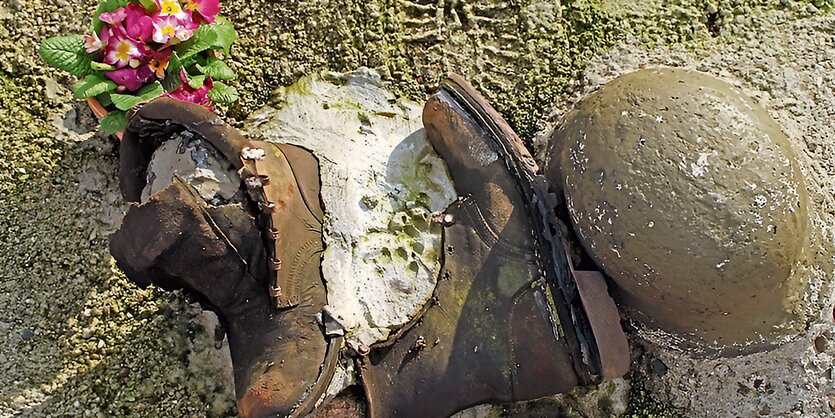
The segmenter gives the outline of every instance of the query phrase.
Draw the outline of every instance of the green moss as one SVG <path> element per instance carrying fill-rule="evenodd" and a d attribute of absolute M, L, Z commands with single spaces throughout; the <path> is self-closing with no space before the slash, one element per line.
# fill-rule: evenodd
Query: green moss
<path fill-rule="evenodd" d="M 36 53 L 36 44 L 48 36 L 83 32 L 96 1 L 86 0 L 43 2 L 23 0 L 0 5 L 0 164 L 0 299 L 5 337 L 0 343 L 0 352 L 8 356 L 7 369 L 0 373 L 0 409 L 37 415 L 80 416 L 89 410 L 92 416 L 205 416 L 234 414 L 230 395 L 202 374 L 195 346 L 207 346 L 208 333 L 194 326 L 195 310 L 184 304 L 180 296 L 138 289 L 112 270 L 105 237 L 116 221 L 105 219 L 122 209 L 117 198 L 102 193 L 115 190 L 115 157 L 110 143 L 92 135 L 92 125 L 81 126 L 84 135 L 62 134 L 56 125 L 75 112 L 90 120 L 84 105 L 73 100 L 65 89 L 75 80 L 60 71 L 45 68 Z M 476 85 L 525 139 L 530 139 L 550 108 L 571 92 L 589 58 L 631 34 L 648 45 L 677 44 L 696 49 L 709 44 L 714 36 L 734 36 L 734 26 L 753 20 L 764 10 L 784 7 L 779 0 L 716 0 L 714 13 L 706 0 L 612 1 L 564 0 L 561 14 L 531 9 L 531 0 L 464 2 L 439 11 L 431 1 L 421 7 L 403 0 L 331 0 L 327 2 L 280 2 L 272 0 L 225 0 L 222 6 L 242 36 L 231 52 L 239 77 L 231 83 L 241 92 L 241 101 L 230 108 L 229 116 L 239 121 L 272 100 L 278 87 L 292 85 L 299 77 L 322 70 L 347 71 L 363 65 L 375 69 L 398 95 L 420 101 L 446 71 L 459 72 Z M 670 417 L 681 415 L 655 400 L 634 378 L 629 417 Z M 91 172 L 107 179 L 101 187 L 85 190 L 78 186 L 78 176 Z M 823 11 L 832 9 L 831 0 L 809 0 Z M 28 407 L 11 406 L 19 396 Z M 31 340 L 20 338 L 24 329 L 32 332 Z M 408 199 L 425 203 L 417 192 Z M 387 257 L 406 257 L 404 251 Z"/>
<path fill-rule="evenodd" d="M 13 195 L 16 189 L 37 187 L 59 162 L 64 152 L 64 145 L 55 139 L 55 128 L 47 122 L 48 115 L 55 106 L 45 96 L 45 80 L 31 75 L 20 77 L 0 76 L 0 118 L 3 122 L 0 126 L 0 179 L 0 203 Z"/>
<path fill-rule="evenodd" d="M 339 0 L 297 3 L 291 7 L 265 0 L 248 1 L 232 0 L 226 10 L 239 29 L 241 39 L 232 52 L 241 76 L 236 82 L 243 99 L 231 109 L 230 115 L 241 119 L 270 100 L 271 93 L 277 86 L 293 84 L 300 76 L 322 70 L 348 71 L 363 65 L 375 69 L 398 95 L 420 101 L 446 72 L 457 72 L 472 81 L 498 109 L 523 139 L 530 140 L 551 108 L 571 91 L 590 57 L 630 35 L 636 36 L 649 46 L 660 44 L 682 44 L 690 48 L 697 48 L 732 27 L 738 19 L 754 19 L 761 10 L 784 7 L 778 0 L 704 0 L 636 1 L 628 2 L 583 0 L 563 1 L 561 13 L 536 8 L 541 4 L 530 0 L 507 2 L 488 1 L 466 6 L 462 4 L 439 9 L 433 3 L 418 5 L 406 1 L 384 0 Z M 832 2 L 816 0 L 823 8 Z"/>
<path fill-rule="evenodd" d="M 243 99 L 231 109 L 233 117 L 242 118 L 267 102 L 272 91 L 278 86 L 291 84 L 301 75 L 320 70 L 347 71 L 363 65 L 377 70 L 399 95 L 422 101 L 428 88 L 448 71 L 461 73 L 480 85 L 523 137 L 531 138 L 537 122 L 560 94 L 564 94 L 588 57 L 595 51 L 612 44 L 619 36 L 618 24 L 595 4 L 584 1 L 567 2 L 562 18 L 559 13 L 542 16 L 529 10 L 530 2 L 484 3 L 465 9 L 460 5 L 448 10 L 396 1 L 335 0 L 324 4 L 319 2 L 303 3 L 290 7 L 266 1 L 246 2 L 235 0 L 228 9 L 242 36 L 233 53 L 240 76 L 236 82 Z M 272 16 L 269 22 L 257 21 L 263 15 Z M 261 10 L 257 16 L 248 12 L 253 9 Z"/>

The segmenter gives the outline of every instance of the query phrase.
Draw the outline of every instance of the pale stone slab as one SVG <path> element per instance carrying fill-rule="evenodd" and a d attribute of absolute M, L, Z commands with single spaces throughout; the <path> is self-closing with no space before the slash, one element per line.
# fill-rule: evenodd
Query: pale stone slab
<path fill-rule="evenodd" d="M 330 73 L 302 78 L 298 83 L 277 92 L 277 105 L 261 109 L 248 119 L 245 128 L 250 138 L 299 145 L 312 151 L 320 161 L 322 187 L 321 192 L 326 214 L 324 225 L 326 248 L 322 267 L 329 294 L 329 310 L 346 329 L 349 343 L 369 345 L 386 338 L 391 330 L 407 322 L 431 297 L 439 269 L 438 255 L 441 245 L 440 229 L 430 221 L 432 213 L 444 210 L 457 196 L 444 164 L 434 152 L 426 139 L 421 120 L 422 106 L 396 98 L 383 88 L 378 75 L 366 68 L 345 74 Z"/>

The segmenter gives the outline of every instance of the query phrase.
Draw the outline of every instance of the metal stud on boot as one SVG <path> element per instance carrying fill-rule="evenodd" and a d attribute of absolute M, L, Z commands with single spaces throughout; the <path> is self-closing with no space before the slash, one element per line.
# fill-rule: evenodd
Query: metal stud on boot
<path fill-rule="evenodd" d="M 391 345 L 373 351 L 363 362 L 362 375 L 372 417 L 447 417 L 463 409 L 480 403 L 519 401 L 567 391 L 575 386 L 625 374 L 628 363 L 628 350 L 616 310 L 599 275 L 584 275 L 582 284 L 576 282 L 558 235 L 558 225 L 536 164 L 501 117 L 460 77 L 451 76 L 429 100 L 422 116 L 429 140 L 446 163 L 461 198 L 437 218 L 444 227 L 442 269 L 434 298 L 421 317 L 402 332 Z M 593 300 L 594 307 L 582 303 Z"/>
<path fill-rule="evenodd" d="M 183 289 L 194 294 L 218 312 L 227 327 L 234 371 L 238 411 L 242 417 L 303 416 L 312 410 L 332 378 L 341 340 L 326 338 L 316 317 L 326 303 L 326 290 L 320 272 L 322 244 L 321 224 L 323 215 L 319 195 L 318 163 L 311 153 L 298 147 L 246 141 L 240 134 L 203 107 L 164 99 L 149 103 L 131 115 L 121 151 L 122 191 L 128 200 L 137 199 L 144 185 L 145 173 L 152 152 L 173 133 L 186 130 L 212 144 L 238 169 L 253 200 L 244 205 L 208 206 L 191 186 L 179 177 L 144 203 L 131 206 L 119 230 L 111 237 L 111 252 L 128 277 L 140 284 L 153 283 L 167 289 Z"/>

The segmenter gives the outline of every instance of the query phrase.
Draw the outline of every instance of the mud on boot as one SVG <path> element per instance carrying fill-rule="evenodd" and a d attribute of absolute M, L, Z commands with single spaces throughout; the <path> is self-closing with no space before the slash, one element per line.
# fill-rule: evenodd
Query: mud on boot
<path fill-rule="evenodd" d="M 468 407 L 483 403 L 520 401 L 568 391 L 575 386 L 623 375 L 628 367 L 628 350 L 616 308 L 599 273 L 574 273 L 559 236 L 559 222 L 553 213 L 554 203 L 532 157 L 498 113 L 466 82 L 454 75 L 447 79 L 424 107 L 423 119 L 428 139 L 446 163 L 460 197 L 438 219 L 444 227 L 442 268 L 434 296 L 420 318 L 400 331 L 393 342 L 382 344 L 363 360 L 361 371 L 372 417 L 446 417 Z"/>
<path fill-rule="evenodd" d="M 168 99 L 157 99 L 131 114 L 121 150 L 120 184 L 126 200 L 137 201 L 145 184 L 147 166 L 155 149 L 174 134 L 186 130 L 212 144 L 240 173 L 251 200 L 243 203 L 214 207 L 207 204 L 188 183 L 178 177 L 146 202 L 132 205 L 119 229 L 111 238 L 111 253 L 130 279 L 142 285 L 152 283 L 169 290 L 182 289 L 193 294 L 218 313 L 227 328 L 233 363 L 238 411 L 242 417 L 286 416 L 304 416 L 312 410 L 332 378 L 341 340 L 326 338 L 316 318 L 326 303 L 326 289 L 320 273 L 323 213 L 319 197 L 318 162 L 312 154 L 298 147 L 260 142 L 249 142 L 215 115 L 202 107 Z"/>

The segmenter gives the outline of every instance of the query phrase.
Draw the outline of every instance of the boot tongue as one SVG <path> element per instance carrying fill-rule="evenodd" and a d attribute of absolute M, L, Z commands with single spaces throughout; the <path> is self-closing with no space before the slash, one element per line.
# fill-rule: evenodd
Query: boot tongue
<path fill-rule="evenodd" d="M 262 240 L 254 240 L 250 237 L 258 237 L 261 233 L 253 219 L 244 208 L 247 201 L 242 188 L 240 179 L 234 167 L 212 144 L 191 132 L 185 130 L 174 134 L 154 151 L 147 168 L 146 177 L 147 181 L 141 196 L 141 202 L 145 203 L 152 196 L 170 185 L 176 175 L 184 180 L 207 205 L 206 211 L 225 237 L 236 249 L 243 260 L 247 262 L 249 273 L 266 288 L 267 283 L 266 276 L 267 269 L 265 252 Z"/>

